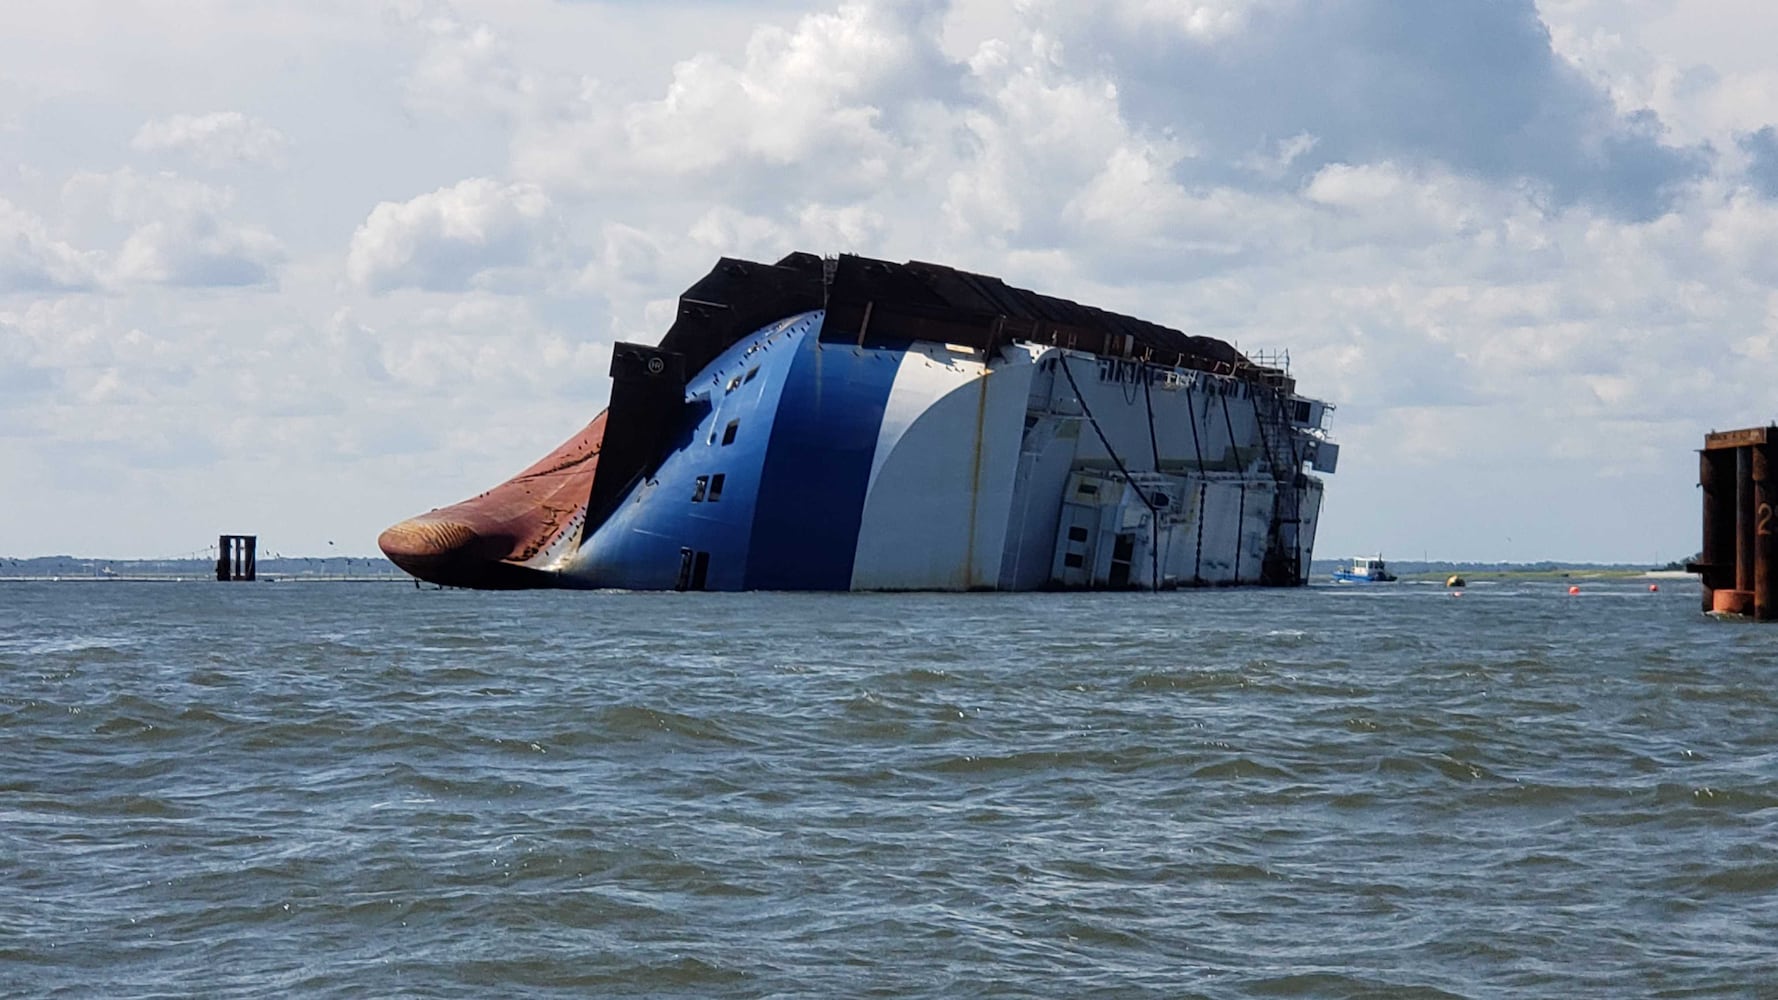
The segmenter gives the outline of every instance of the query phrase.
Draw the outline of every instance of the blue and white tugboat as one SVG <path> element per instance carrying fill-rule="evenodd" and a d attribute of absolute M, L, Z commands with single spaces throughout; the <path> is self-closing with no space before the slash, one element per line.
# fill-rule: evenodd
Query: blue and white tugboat
<path fill-rule="evenodd" d="M 1336 568 L 1332 574 L 1332 580 L 1336 583 L 1352 583 L 1363 584 L 1396 582 L 1397 576 L 1389 572 L 1385 560 L 1379 555 L 1368 557 L 1356 557 L 1351 560 L 1351 565 Z"/>

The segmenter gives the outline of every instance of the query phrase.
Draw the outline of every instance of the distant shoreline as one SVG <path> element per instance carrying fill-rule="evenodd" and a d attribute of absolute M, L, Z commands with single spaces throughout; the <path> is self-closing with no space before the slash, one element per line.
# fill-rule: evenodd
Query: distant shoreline
<path fill-rule="evenodd" d="M 136 560 L 117 560 L 60 556 L 17 558 L 0 556 L 0 582 L 135 582 L 140 583 L 215 582 L 215 561 L 209 557 Z M 1455 575 L 1467 580 L 1524 581 L 1578 579 L 1687 579 L 1690 575 L 1671 564 L 1657 568 L 1635 563 L 1567 563 L 1548 561 L 1513 563 L 1463 563 L 1429 560 L 1390 560 L 1391 568 L 1402 581 L 1444 581 Z M 256 568 L 259 583 L 412 583 L 414 578 L 381 556 L 294 557 L 278 555 L 259 558 Z M 1306 582 L 1327 583 L 1334 569 L 1349 561 L 1316 558 L 1311 565 Z"/>
<path fill-rule="evenodd" d="M 1452 576 L 1460 576 L 1469 581 L 1484 580 L 1512 580 L 1516 581 L 1596 579 L 1600 580 L 1663 579 L 1680 580 L 1690 578 L 1694 575 L 1682 570 L 1613 568 L 1506 570 L 1490 569 L 1408 572 L 1400 573 L 1400 579 L 1407 581 L 1437 580 L 1441 582 Z"/>
<path fill-rule="evenodd" d="M 215 557 L 204 555 L 156 559 L 106 559 L 59 555 L 24 558 L 0 556 L 0 582 L 25 580 L 51 582 L 92 581 L 167 582 L 215 580 L 216 564 Z M 382 556 L 343 555 L 306 557 L 262 554 L 255 562 L 256 577 L 263 582 L 408 582 L 413 578 Z"/>
<path fill-rule="evenodd" d="M 213 573 L 184 575 L 164 574 L 56 575 L 0 575 L 0 584 L 13 583 L 187 583 L 218 582 Z M 406 575 L 379 574 L 357 575 L 312 575 L 262 574 L 253 582 L 266 583 L 411 583 L 416 578 Z"/>

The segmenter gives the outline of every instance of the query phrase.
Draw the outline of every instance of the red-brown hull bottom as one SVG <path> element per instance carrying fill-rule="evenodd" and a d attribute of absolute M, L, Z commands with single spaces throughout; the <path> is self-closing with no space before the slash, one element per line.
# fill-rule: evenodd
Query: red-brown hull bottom
<path fill-rule="evenodd" d="M 586 518 L 586 507 L 605 432 L 606 413 L 602 412 L 583 429 L 529 468 L 477 497 L 410 518 L 388 528 L 377 538 L 380 549 L 401 569 L 422 580 L 446 586 L 488 589 L 516 589 L 557 586 L 554 576 L 524 564 L 571 533 L 578 537 Z"/>

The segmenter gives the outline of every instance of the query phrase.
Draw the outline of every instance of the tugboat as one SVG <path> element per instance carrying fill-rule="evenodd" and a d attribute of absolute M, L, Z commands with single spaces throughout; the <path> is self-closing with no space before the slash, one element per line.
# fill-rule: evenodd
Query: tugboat
<path fill-rule="evenodd" d="M 1352 559 L 1350 567 L 1337 567 L 1332 574 L 1332 580 L 1337 583 L 1380 583 L 1395 582 L 1397 577 L 1389 572 L 1385 561 L 1381 555 L 1369 557 L 1356 557 Z"/>

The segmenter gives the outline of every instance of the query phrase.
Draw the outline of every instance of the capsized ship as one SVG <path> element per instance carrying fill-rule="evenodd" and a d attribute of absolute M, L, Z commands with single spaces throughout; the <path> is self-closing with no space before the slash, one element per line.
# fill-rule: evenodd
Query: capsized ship
<path fill-rule="evenodd" d="M 795 253 L 771 265 L 726 258 L 681 296 L 677 319 L 657 346 L 615 344 L 609 406 L 560 447 L 509 480 L 474 498 L 403 521 L 382 532 L 378 544 L 393 562 L 417 578 L 447 586 L 486 588 L 564 587 L 678 590 L 989 590 L 1162 588 L 1251 584 L 1289 586 L 1305 584 L 1324 487 L 1310 471 L 1333 473 L 1339 453 L 1323 427 L 1330 405 L 1299 395 L 1285 362 L 1244 355 L 1230 345 L 935 264 Z"/>

